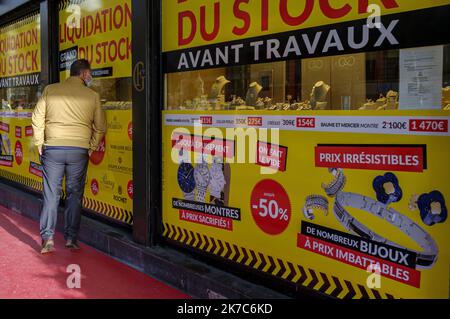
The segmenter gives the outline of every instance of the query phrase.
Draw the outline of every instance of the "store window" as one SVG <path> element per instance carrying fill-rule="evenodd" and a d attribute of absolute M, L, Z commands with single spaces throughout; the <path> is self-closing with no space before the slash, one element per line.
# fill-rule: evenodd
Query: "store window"
<path fill-rule="evenodd" d="M 105 111 L 107 119 L 107 134 L 100 144 L 99 149 L 91 155 L 85 194 L 84 207 L 94 212 L 125 224 L 132 224 L 133 179 L 132 150 L 132 92 L 131 69 L 132 58 L 131 43 L 132 39 L 131 30 L 131 0 L 114 0 L 82 1 L 74 0 L 72 1 L 61 1 L 59 7 L 59 61 L 60 81 L 66 80 L 70 75 L 70 66 L 76 59 L 87 59 L 91 64 L 93 78 L 92 89 L 99 93 L 102 107 Z"/>
<path fill-rule="evenodd" d="M 40 37 L 40 17 L 38 13 L 34 13 L 0 28 L 0 90 L 1 108 L 4 110 L 17 111 L 33 109 L 42 91 L 42 85 L 40 85 L 41 58 Z"/>
<path fill-rule="evenodd" d="M 445 45 L 396 50 L 390 50 L 283 61 L 279 62 L 255 64 L 165 74 L 167 87 L 165 102 L 165 109 L 170 110 L 302 110 L 386 110 L 409 109 L 443 109 L 450 110 L 450 64 L 444 62 L 450 60 L 450 45 Z"/>
<path fill-rule="evenodd" d="M 92 88 L 99 93 L 105 109 L 131 109 L 131 103 L 131 24 L 131 1 L 119 0 L 117 1 L 66 1 L 61 3 L 60 8 L 60 81 L 65 80 L 70 74 L 70 66 L 74 60 L 84 58 L 90 61 L 93 69 L 93 76 L 94 80 Z"/>
<path fill-rule="evenodd" d="M 450 192 L 446 164 L 450 159 L 449 120 L 449 76 L 449 37 L 443 25 L 449 20 L 449 0 L 346 0 L 264 1 L 164 0 L 162 10 L 162 59 L 165 77 L 164 108 L 162 115 L 162 205 L 163 237 L 167 242 L 224 260 L 226 264 L 261 276 L 262 283 L 269 277 L 291 287 L 296 292 L 309 289 L 338 298 L 448 298 L 447 281 L 449 249 L 445 229 Z M 369 284 L 368 276 L 380 278 L 381 285 Z M 369 10 L 369 5 L 378 10 L 378 16 Z M 342 292 L 339 287 L 347 287 L 351 294 Z M 392 257 L 394 252 L 405 259 Z"/>

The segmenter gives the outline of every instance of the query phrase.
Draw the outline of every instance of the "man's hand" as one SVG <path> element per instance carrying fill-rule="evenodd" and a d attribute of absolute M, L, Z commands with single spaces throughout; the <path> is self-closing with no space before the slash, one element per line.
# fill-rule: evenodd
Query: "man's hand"
<path fill-rule="evenodd" d="M 40 145 L 39 144 L 38 149 L 39 156 L 42 156 L 42 145 Z"/>
<path fill-rule="evenodd" d="M 89 149 L 88 152 L 89 157 L 91 157 L 91 156 L 93 152 L 93 150 L 91 149 Z"/>

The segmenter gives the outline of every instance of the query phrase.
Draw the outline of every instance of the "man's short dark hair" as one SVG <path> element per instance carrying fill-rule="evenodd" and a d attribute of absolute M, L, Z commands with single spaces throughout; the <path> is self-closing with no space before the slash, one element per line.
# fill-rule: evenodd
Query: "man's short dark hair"
<path fill-rule="evenodd" d="M 85 70 L 90 70 L 91 68 L 89 61 L 85 59 L 80 59 L 73 62 L 70 69 L 70 76 L 78 76 Z"/>

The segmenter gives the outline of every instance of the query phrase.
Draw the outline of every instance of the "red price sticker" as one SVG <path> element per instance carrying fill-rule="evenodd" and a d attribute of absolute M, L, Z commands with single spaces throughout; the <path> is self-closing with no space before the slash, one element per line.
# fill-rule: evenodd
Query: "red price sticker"
<path fill-rule="evenodd" d="M 411 119 L 409 122 L 410 131 L 423 132 L 448 132 L 448 120 L 426 119 Z"/>
<path fill-rule="evenodd" d="M 305 117 L 300 117 L 298 118 L 297 119 L 297 127 L 302 128 L 315 128 L 315 118 Z"/>
<path fill-rule="evenodd" d="M 279 235 L 288 227 L 291 216 L 291 205 L 288 195 L 282 185 L 273 180 L 267 179 L 256 184 L 252 192 L 250 205 L 253 218 L 260 229 L 266 233 L 272 235 Z"/>
<path fill-rule="evenodd" d="M 200 119 L 200 123 L 203 125 L 211 125 L 213 124 L 213 120 L 212 116 L 201 116 Z"/>
<path fill-rule="evenodd" d="M 262 117 L 248 117 L 248 125 L 251 126 L 262 126 Z"/>

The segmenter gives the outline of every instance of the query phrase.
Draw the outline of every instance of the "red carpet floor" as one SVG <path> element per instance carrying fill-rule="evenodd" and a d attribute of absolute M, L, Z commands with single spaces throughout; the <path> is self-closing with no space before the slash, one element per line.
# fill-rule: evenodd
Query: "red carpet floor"
<path fill-rule="evenodd" d="M 11 298 L 99 298 L 103 299 L 118 298 L 138 298 L 177 299 L 189 298 L 189 296 L 123 264 L 104 254 L 86 245 L 80 244 L 82 250 L 76 251 L 70 251 L 64 247 L 64 239 L 61 233 L 57 233 L 55 239 L 56 251 L 48 255 L 40 255 L 40 240 L 38 223 L 0 207 L 0 299 Z M 66 268 L 72 264 L 79 265 L 81 272 L 81 287 L 73 289 L 68 288 L 66 282 L 69 275 Z"/>

